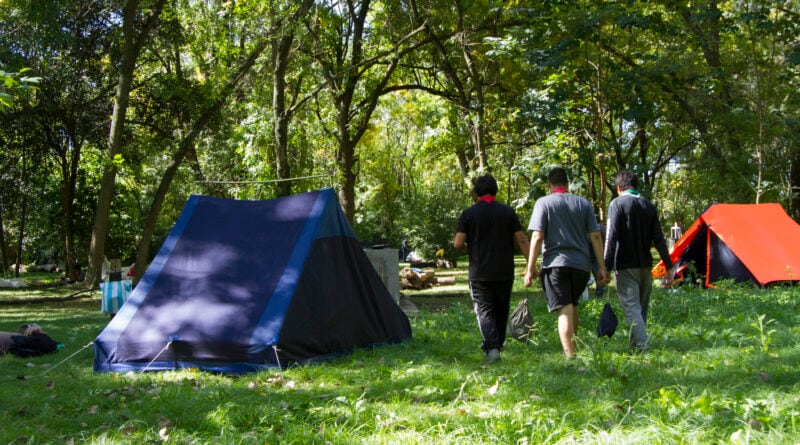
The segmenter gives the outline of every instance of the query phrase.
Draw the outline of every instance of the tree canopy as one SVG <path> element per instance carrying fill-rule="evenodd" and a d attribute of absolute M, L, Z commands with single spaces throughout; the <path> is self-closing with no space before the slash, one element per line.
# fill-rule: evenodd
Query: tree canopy
<path fill-rule="evenodd" d="M 573 191 L 590 199 L 601 218 L 613 194 L 613 177 L 620 168 L 636 171 L 667 224 L 687 225 L 711 202 L 778 202 L 800 221 L 800 97 L 800 17 L 798 1 L 726 2 L 715 0 L 688 2 L 460 0 L 236 0 L 84 0 L 38 3 L 10 0 L 0 3 L 0 141 L 4 145 L 0 183 L 0 241 L 4 270 L 18 263 L 51 262 L 70 268 L 81 262 L 96 270 L 103 256 L 137 263 L 140 273 L 164 238 L 190 193 L 259 200 L 326 187 L 335 187 L 343 207 L 362 242 L 398 245 L 405 238 L 424 255 L 449 245 L 459 212 L 470 203 L 469 185 L 478 174 L 493 173 L 501 184 L 499 198 L 514 205 L 524 220 L 536 198 L 545 193 L 544 175 L 553 164 L 569 170 Z M 38 78 L 37 89 L 22 88 Z"/>

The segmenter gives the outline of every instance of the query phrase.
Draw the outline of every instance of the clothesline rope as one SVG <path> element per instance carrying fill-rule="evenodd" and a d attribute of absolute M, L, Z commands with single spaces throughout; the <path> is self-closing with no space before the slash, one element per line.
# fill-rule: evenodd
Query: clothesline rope
<path fill-rule="evenodd" d="M 325 175 L 316 175 L 300 177 L 269 180 L 254 180 L 244 181 L 210 180 L 202 180 L 194 181 L 195 183 L 218 184 L 249 184 L 272 183 L 283 182 L 299 180 L 321 178 L 333 176 L 329 174 Z"/>

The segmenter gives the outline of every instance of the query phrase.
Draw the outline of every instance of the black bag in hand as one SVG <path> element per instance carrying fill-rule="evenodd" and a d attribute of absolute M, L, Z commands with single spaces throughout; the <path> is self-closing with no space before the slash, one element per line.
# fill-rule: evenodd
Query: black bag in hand
<path fill-rule="evenodd" d="M 597 333 L 598 337 L 607 336 L 610 338 L 615 332 L 618 325 L 618 320 L 615 312 L 609 303 L 605 303 L 597 327 Z"/>
<path fill-rule="evenodd" d="M 508 324 L 508 330 L 512 338 L 522 342 L 526 342 L 533 331 L 534 321 L 528 307 L 528 301 L 527 297 L 521 300 L 511 314 Z"/>

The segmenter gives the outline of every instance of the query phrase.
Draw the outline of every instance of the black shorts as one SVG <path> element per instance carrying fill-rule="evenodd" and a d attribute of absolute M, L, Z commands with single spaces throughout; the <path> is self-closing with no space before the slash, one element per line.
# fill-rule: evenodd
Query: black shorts
<path fill-rule="evenodd" d="M 577 306 L 580 296 L 586 288 L 591 272 L 569 267 L 554 267 L 543 269 L 541 273 L 541 278 L 547 300 L 548 310 L 554 312 L 560 308 L 571 304 Z"/>

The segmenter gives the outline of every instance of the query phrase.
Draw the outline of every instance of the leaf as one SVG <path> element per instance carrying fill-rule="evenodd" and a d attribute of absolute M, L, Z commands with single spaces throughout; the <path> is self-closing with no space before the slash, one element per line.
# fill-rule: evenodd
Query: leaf
<path fill-rule="evenodd" d="M 162 427 L 159 431 L 159 437 L 162 441 L 166 442 L 169 438 L 168 429 L 165 425 L 165 427 Z"/>

